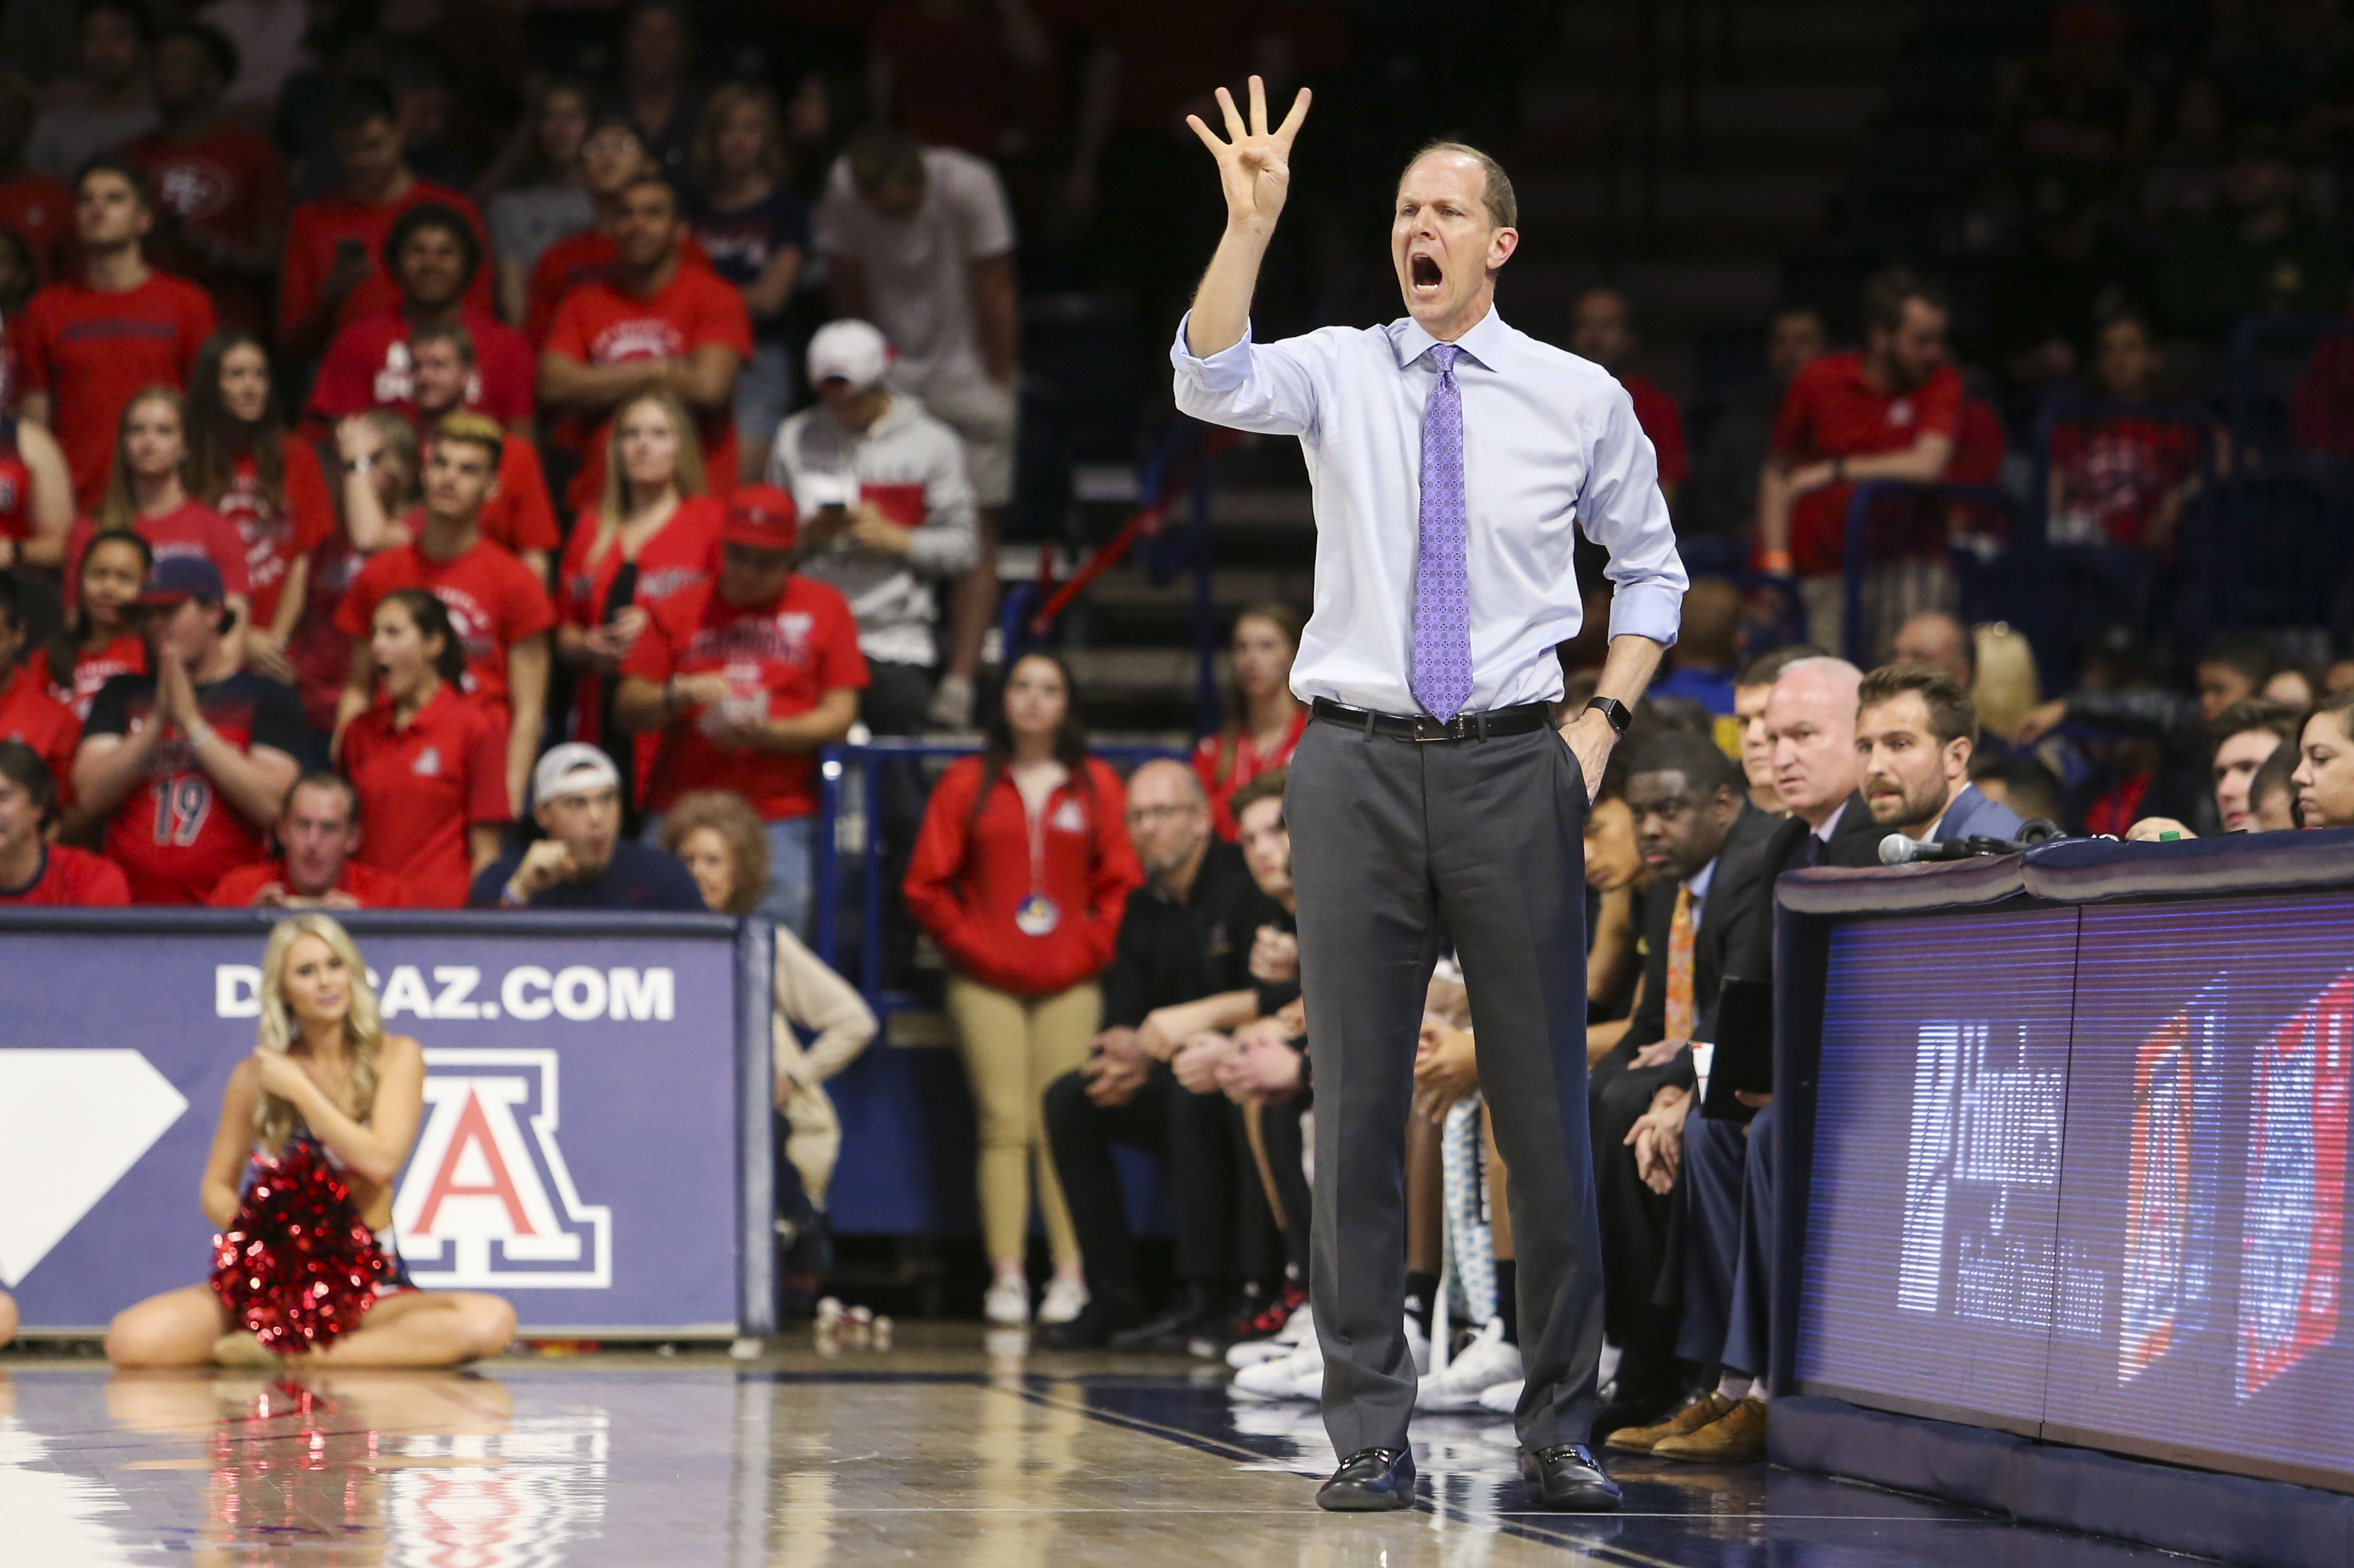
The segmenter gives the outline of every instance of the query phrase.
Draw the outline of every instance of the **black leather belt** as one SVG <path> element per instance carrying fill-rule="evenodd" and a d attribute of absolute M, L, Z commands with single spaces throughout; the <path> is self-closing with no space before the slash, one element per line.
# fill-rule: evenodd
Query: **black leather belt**
<path fill-rule="evenodd" d="M 1551 725 L 1551 704 L 1532 703 L 1475 713 L 1463 713 L 1446 722 L 1426 715 L 1401 715 L 1358 708 L 1318 696 L 1312 703 L 1311 716 L 1316 720 L 1358 729 L 1369 736 L 1378 735 L 1416 742 L 1449 742 L 1506 736 L 1532 732 Z"/>

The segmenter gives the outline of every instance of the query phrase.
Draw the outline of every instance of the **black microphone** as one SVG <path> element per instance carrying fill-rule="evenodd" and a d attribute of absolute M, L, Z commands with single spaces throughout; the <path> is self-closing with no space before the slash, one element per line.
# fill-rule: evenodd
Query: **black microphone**
<path fill-rule="evenodd" d="M 2004 840 L 1980 835 L 1939 842 L 1917 841 L 1902 832 L 1892 832 L 1882 841 L 1879 850 L 1880 862 L 1886 867 L 1925 862 L 1951 862 L 1977 857 L 2011 854 L 2064 836 L 2055 822 L 2039 817 L 2022 824 L 2015 840 Z"/>

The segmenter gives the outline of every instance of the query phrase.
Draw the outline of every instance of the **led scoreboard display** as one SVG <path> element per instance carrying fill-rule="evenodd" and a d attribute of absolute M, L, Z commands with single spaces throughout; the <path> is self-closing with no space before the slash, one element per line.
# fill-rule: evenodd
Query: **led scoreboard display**
<path fill-rule="evenodd" d="M 1831 929 L 1796 1364 L 1800 1388 L 1883 1408 L 1997 1426 L 2055 1440 L 2354 1491 L 2345 1412 L 2354 1406 L 2354 1357 L 2340 1334 L 2350 1089 L 2354 1089 L 2354 899 L 2310 895 L 1844 920 Z"/>

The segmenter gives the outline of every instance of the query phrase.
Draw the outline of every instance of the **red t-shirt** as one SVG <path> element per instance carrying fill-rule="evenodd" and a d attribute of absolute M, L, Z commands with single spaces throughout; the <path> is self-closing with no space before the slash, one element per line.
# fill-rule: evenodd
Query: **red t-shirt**
<path fill-rule="evenodd" d="M 20 542 L 30 537 L 33 527 L 31 509 L 34 483 L 31 471 L 25 461 L 16 440 L 17 421 L 12 418 L 0 418 L 0 535 Z"/>
<path fill-rule="evenodd" d="M 346 862 L 334 885 L 334 891 L 345 893 L 365 908 L 401 908 L 414 906 L 408 889 L 396 877 L 361 863 L 356 857 Z M 269 860 L 228 872 L 203 902 L 215 907 L 249 907 L 265 889 L 273 885 L 287 886 L 287 875 L 282 860 Z"/>
<path fill-rule="evenodd" d="M 29 662 L 19 664 L 0 679 L 0 740 L 13 739 L 24 742 L 41 757 L 56 781 L 60 803 L 71 802 L 71 765 L 82 728 L 80 716 L 48 690 L 47 681 Z"/>
<path fill-rule="evenodd" d="M 582 284 L 606 275 L 618 260 L 618 247 L 603 231 L 589 228 L 549 244 L 535 265 L 528 279 L 525 334 L 535 352 L 545 347 L 550 328 L 563 299 Z M 708 267 L 708 257 L 692 233 L 681 238 L 682 265 Z"/>
<path fill-rule="evenodd" d="M 2057 489 L 2048 524 L 2048 541 L 2055 544 L 2140 546 L 2168 497 L 2199 472 L 2204 444 L 2202 429 L 2189 421 L 2120 413 L 2087 422 L 2062 420 L 2052 428 L 2049 457 Z"/>
<path fill-rule="evenodd" d="M 1251 736 L 1240 733 L 1229 738 L 1224 732 L 1204 736 L 1194 748 L 1191 763 L 1211 804 L 1214 830 L 1230 842 L 1237 839 L 1239 829 L 1229 806 L 1233 794 L 1263 773 L 1288 767 L 1310 716 L 1308 708 L 1299 709 L 1280 743 L 1263 752 Z M 1219 776 L 1222 763 L 1225 770 L 1223 781 Z"/>
<path fill-rule="evenodd" d="M 455 208 L 472 227 L 483 257 L 492 254 L 488 233 L 474 205 L 459 192 L 417 179 L 403 196 L 382 203 L 362 203 L 340 193 L 296 205 L 290 221 L 279 288 L 279 322 L 281 337 L 290 334 L 318 304 L 335 263 L 337 246 L 343 240 L 356 240 L 369 266 L 369 275 L 345 297 L 334 318 L 337 327 L 381 312 L 398 312 L 402 302 L 398 288 L 383 271 L 382 245 L 394 221 L 411 207 L 436 202 Z M 490 266 L 479 268 L 464 299 L 471 308 L 486 315 L 493 309 Z"/>
<path fill-rule="evenodd" d="M 1806 366 L 1793 380 L 1777 420 L 1772 445 L 1776 454 L 1794 463 L 1906 450 L 1925 432 L 1956 439 L 1960 431 L 1963 387 L 1958 372 L 1944 365 L 1923 386 L 1903 393 L 1875 387 L 1866 377 L 1862 355 L 1853 351 L 1822 355 Z M 1831 484 L 1800 497 L 1794 509 L 1792 549 L 1797 572 L 1808 575 L 1829 575 L 1840 569 L 1847 504 L 1854 491 L 1851 484 Z"/>
<path fill-rule="evenodd" d="M 29 885 L 13 889 L 0 885 L 0 906 L 85 906 L 125 907 L 131 901 L 127 881 L 122 869 L 99 854 L 62 844 L 51 843 L 44 847 L 44 861 Z"/>
<path fill-rule="evenodd" d="M 174 142 L 155 132 L 125 144 L 122 152 L 149 174 L 159 207 L 176 217 L 176 233 L 160 234 L 150 253 L 159 263 L 208 289 L 224 320 L 252 331 L 267 330 L 266 290 L 249 275 L 215 265 L 203 248 L 184 242 L 182 236 L 249 249 L 278 222 L 285 208 L 286 183 L 282 159 L 269 141 L 233 121 L 222 120 L 191 142 Z"/>
<path fill-rule="evenodd" d="M 215 504 L 242 538 L 253 621 L 266 630 L 274 620 L 292 563 L 304 557 L 338 530 L 328 485 L 313 448 L 290 433 L 281 433 L 283 506 L 270 503 L 260 492 L 257 462 L 248 454 L 235 463 L 229 486 Z"/>
<path fill-rule="evenodd" d="M 157 747 L 143 786 L 134 789 L 111 818 L 105 832 L 104 853 L 125 872 L 134 901 L 143 904 L 199 904 L 230 870 L 265 858 L 264 836 L 237 812 L 194 758 L 186 737 L 175 732 Z M 242 671 L 225 680 L 196 688 L 202 716 L 242 753 L 268 747 L 294 759 L 304 754 L 307 738 L 298 698 L 291 688 Z M 85 736 L 130 735 L 134 724 L 157 722 L 154 676 L 120 676 L 99 692 L 84 730 Z"/>
<path fill-rule="evenodd" d="M 506 779 L 507 727 L 479 704 L 443 684 L 404 727 L 396 725 L 391 703 L 381 699 L 347 726 L 340 756 L 344 771 L 360 795 L 364 827 L 358 860 L 404 879 L 418 906 L 455 908 L 464 906 L 472 873 L 467 838 L 472 825 L 504 824 L 513 819 Z"/>
<path fill-rule="evenodd" d="M 321 423 L 381 408 L 393 408 L 414 420 L 408 321 L 398 311 L 352 320 L 338 331 L 326 350 L 308 402 L 307 416 Z M 535 364 L 524 336 L 484 313 L 463 311 L 463 323 L 476 348 L 476 369 L 467 389 L 466 405 L 511 428 L 530 421 L 535 411 Z"/>
<path fill-rule="evenodd" d="M 684 497 L 664 525 L 641 546 L 636 558 L 636 584 L 628 602 L 643 608 L 716 576 L 720 559 L 719 530 L 725 517 L 724 505 L 709 497 Z M 587 630 L 606 620 L 607 602 L 623 562 L 619 548 L 610 546 L 590 559 L 599 524 L 599 513 L 595 508 L 580 515 L 567 542 L 559 571 L 557 601 L 560 622 Z M 576 682 L 572 738 L 596 743 L 601 736 L 602 676 L 594 670 L 582 672 Z"/>
<path fill-rule="evenodd" d="M 349 637 L 361 640 L 371 634 L 374 608 L 389 593 L 404 588 L 425 587 L 442 600 L 466 652 L 469 691 L 486 706 L 494 710 L 503 731 L 507 721 L 507 654 L 518 643 L 552 629 L 556 617 L 547 594 L 529 569 L 502 546 L 481 540 L 451 561 L 431 561 L 414 543 L 383 551 L 367 559 L 336 612 L 335 626 Z"/>
<path fill-rule="evenodd" d="M 1659 481 L 1664 485 L 1680 484 L 1690 473 L 1683 424 L 1679 406 L 1674 398 L 1655 384 L 1638 376 L 1628 375 L 1618 378 L 1631 398 L 1638 423 L 1655 448 Z"/>
<path fill-rule="evenodd" d="M 830 690 L 867 686 L 869 677 L 847 601 L 832 587 L 796 575 L 778 599 L 765 606 L 741 608 L 726 604 L 712 581 L 687 588 L 651 608 L 651 621 L 624 661 L 623 673 L 659 683 L 679 675 L 724 671 L 738 698 L 767 697 L 767 716 L 779 719 L 810 712 Z M 813 814 L 818 807 L 814 756 L 723 750 L 705 736 L 698 710 L 684 713 L 660 732 L 649 782 L 648 809 L 665 811 L 681 795 L 702 789 L 731 789 L 742 795 L 764 821 L 776 821 Z"/>
<path fill-rule="evenodd" d="M 247 542 L 236 525 L 214 509 L 189 500 L 169 513 L 135 518 L 132 529 L 148 543 L 158 561 L 174 556 L 200 556 L 210 560 L 222 575 L 225 591 L 235 596 L 251 594 Z M 69 585 L 77 581 L 80 565 L 97 532 L 94 522 L 87 517 L 77 520 L 67 540 L 66 580 Z"/>
<path fill-rule="evenodd" d="M 642 299 L 606 281 L 591 281 L 567 296 L 558 309 L 545 344 L 546 352 L 596 367 L 652 358 L 685 359 L 703 347 L 716 344 L 748 360 L 752 352 L 750 320 L 740 292 L 705 268 L 681 263 L 671 281 L 651 297 Z M 600 493 L 604 476 L 605 419 L 590 430 L 584 416 L 568 412 L 557 423 L 557 440 L 581 454 L 582 463 L 567 496 L 571 505 L 584 508 Z M 697 418 L 706 481 L 713 494 L 724 497 L 735 488 L 740 459 L 731 410 Z"/>
<path fill-rule="evenodd" d="M 1024 995 L 1053 994 L 1102 970 L 1111 959 L 1129 894 L 1145 879 L 1123 824 L 1124 789 L 1116 772 L 1096 758 L 1054 791 L 1034 824 L 1008 770 L 1000 769 L 987 800 L 975 804 L 985 768 L 981 758 L 965 757 L 948 768 L 932 794 L 902 888 L 910 913 L 958 970 L 986 985 Z M 1060 916 L 1052 930 L 1033 937 L 1017 925 L 1017 910 L 1034 893 L 1044 895 Z"/>
<path fill-rule="evenodd" d="M 50 427 L 63 447 L 80 507 L 93 511 L 104 496 L 121 414 L 135 394 L 151 386 L 183 387 L 200 345 L 216 330 L 216 314 L 206 291 L 178 278 L 154 271 L 141 286 L 120 293 L 101 291 L 78 281 L 59 281 L 35 293 L 11 335 L 21 362 L 22 391 L 48 393 L 51 400 Z"/>
<path fill-rule="evenodd" d="M 30 252 L 37 284 L 46 284 L 66 275 L 74 241 L 74 194 L 66 185 L 39 173 L 28 169 L 0 184 L 0 226 L 18 235 Z"/>
<path fill-rule="evenodd" d="M 555 553 L 563 543 L 541 461 L 531 440 L 512 437 L 504 441 L 493 489 L 482 504 L 476 524 L 483 537 L 517 555 L 529 549 Z"/>
<path fill-rule="evenodd" d="M 47 689 L 74 713 L 78 724 L 86 720 L 95 695 L 108 681 L 119 674 L 144 674 L 148 669 L 145 641 L 136 632 L 124 631 L 97 651 L 78 652 L 69 680 L 61 680 L 50 667 L 48 649 L 37 650 L 28 664 L 45 683 Z"/>

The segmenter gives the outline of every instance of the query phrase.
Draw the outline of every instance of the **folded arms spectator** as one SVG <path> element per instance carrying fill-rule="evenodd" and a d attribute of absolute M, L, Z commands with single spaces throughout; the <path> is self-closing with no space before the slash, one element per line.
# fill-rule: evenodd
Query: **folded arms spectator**
<path fill-rule="evenodd" d="M 151 269 L 141 249 L 154 222 L 153 197 L 143 169 L 126 160 L 101 155 L 81 171 L 75 183 L 75 226 L 83 264 L 80 278 L 54 283 L 36 293 L 12 331 L 23 381 L 22 415 L 54 433 L 65 454 L 79 506 L 97 508 L 105 493 L 114 430 L 130 400 L 144 388 L 184 387 L 199 348 L 215 329 L 215 309 L 202 289 Z"/>
<path fill-rule="evenodd" d="M 378 675 L 379 695 L 344 730 L 337 757 L 368 817 L 370 831 L 358 848 L 360 863 L 399 878 L 419 906 L 461 907 L 472 879 L 499 857 L 504 828 L 514 815 L 507 787 L 508 734 L 493 715 L 462 692 L 467 658 L 444 602 L 429 590 L 411 587 L 388 593 L 375 608 L 368 646 Z"/>
<path fill-rule="evenodd" d="M 19 740 L 0 738 L 0 906 L 21 905 L 121 906 L 130 903 L 128 886 L 121 869 L 101 855 L 63 844 L 50 842 L 45 831 L 56 809 L 57 783 L 47 765 L 32 747 Z"/>
<path fill-rule="evenodd" d="M 73 771 L 78 809 L 89 818 L 105 821 L 104 851 L 125 872 L 137 902 L 197 904 L 229 870 L 263 858 L 262 834 L 274 823 L 307 740 L 298 700 L 290 688 L 240 670 L 227 634 L 232 621 L 217 569 L 199 556 L 172 556 L 160 559 L 141 602 L 147 609 L 154 674 L 118 675 L 98 693 L 84 729 Z"/>
<path fill-rule="evenodd" d="M 620 778 L 610 758 L 594 747 L 567 742 L 550 749 L 537 763 L 532 780 L 535 820 L 547 837 L 496 862 L 476 876 L 468 903 L 473 907 L 701 911 L 705 907 L 695 880 L 677 860 L 652 846 L 621 839 Z"/>
<path fill-rule="evenodd" d="M 400 880 L 360 863 L 355 854 L 362 842 L 359 800 L 350 781 L 333 772 L 319 771 L 302 775 L 289 788 L 272 832 L 281 850 L 277 859 L 232 870 L 217 884 L 206 902 L 218 907 L 403 907 L 412 901 Z"/>
<path fill-rule="evenodd" d="M 602 485 L 604 423 L 621 402 L 642 390 L 670 390 L 696 415 L 708 484 L 723 496 L 739 482 L 740 455 L 733 418 L 734 388 L 739 367 L 752 352 L 750 321 L 741 296 L 704 265 L 688 265 L 681 251 L 686 231 L 675 190 L 658 177 L 640 176 L 622 192 L 613 235 L 617 254 L 610 275 L 592 279 L 575 289 L 558 308 L 540 358 L 540 393 L 548 408 L 561 411 L 557 439 L 585 460 L 567 499 L 584 506 Z"/>

